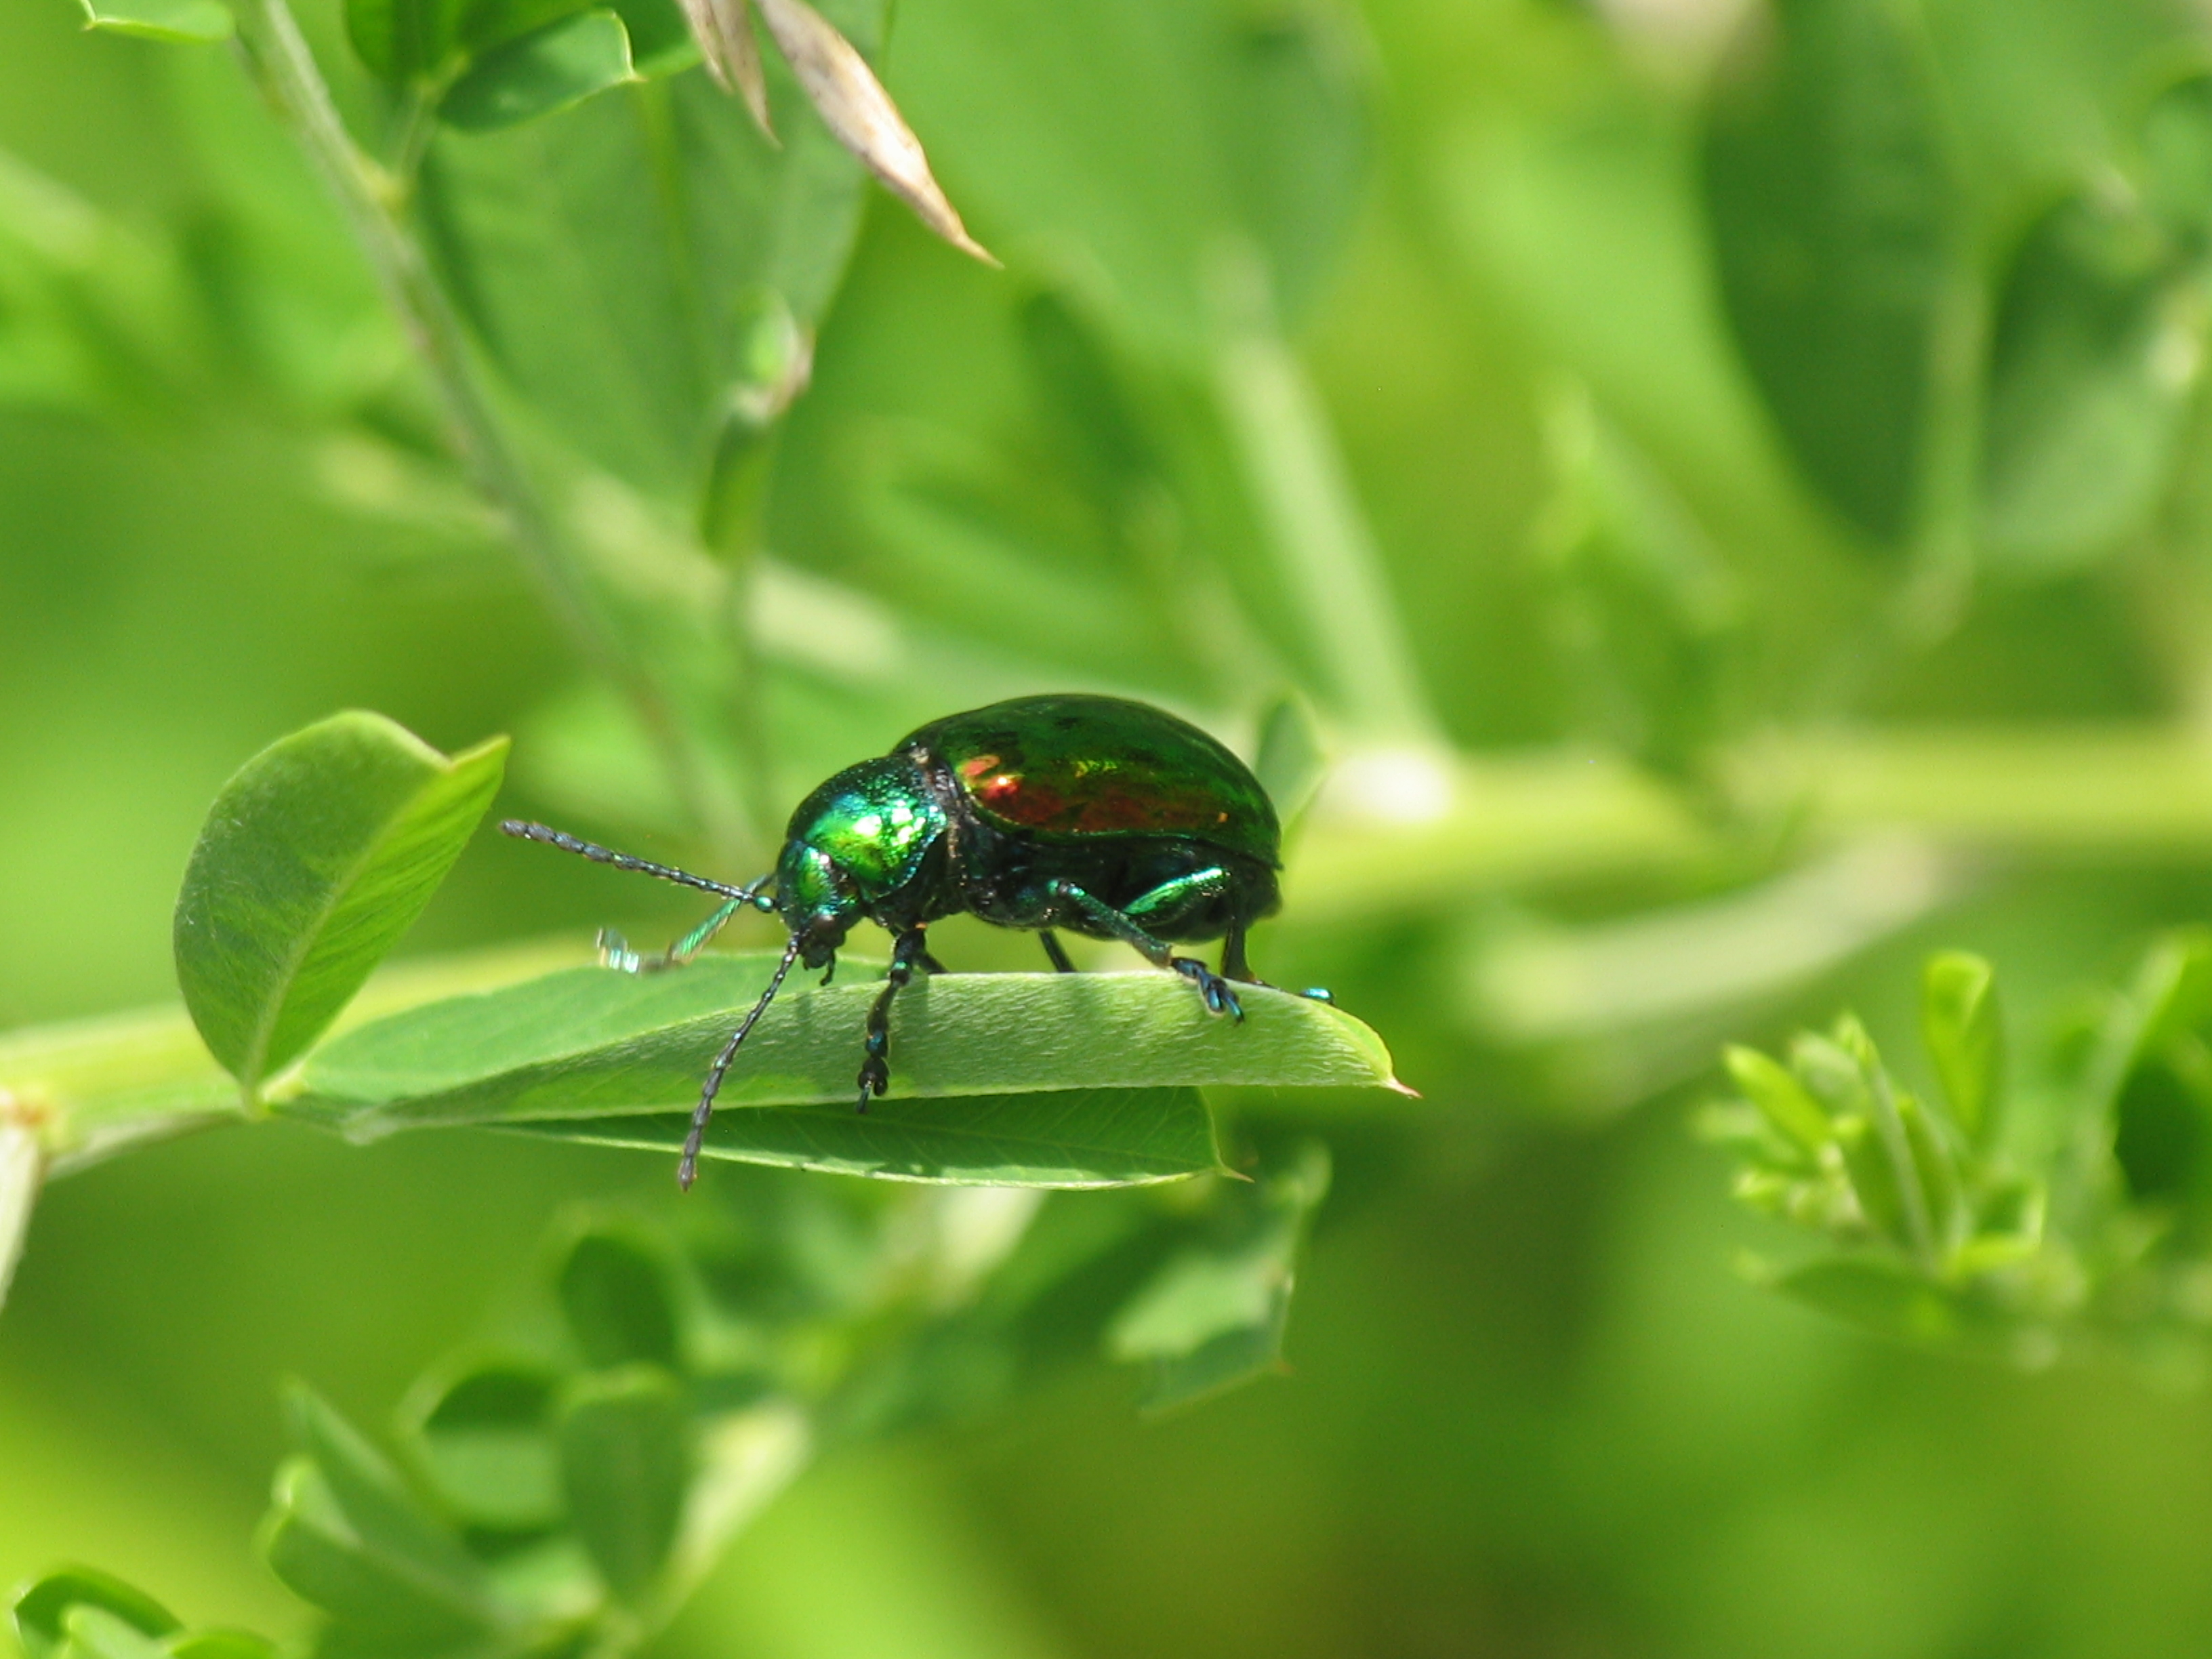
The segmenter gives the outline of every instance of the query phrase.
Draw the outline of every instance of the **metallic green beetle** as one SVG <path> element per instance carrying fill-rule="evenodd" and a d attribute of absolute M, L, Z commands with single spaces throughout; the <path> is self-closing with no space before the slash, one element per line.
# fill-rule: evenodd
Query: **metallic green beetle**
<path fill-rule="evenodd" d="M 734 1030 L 708 1073 L 678 1171 L 688 1189 L 718 1090 L 738 1050 L 795 963 L 827 971 L 855 922 L 872 920 L 894 937 L 888 978 L 868 1017 L 858 1083 L 860 1110 L 887 1089 L 890 1007 L 915 970 L 944 971 L 924 942 L 931 921 L 963 912 L 998 926 L 1037 931 L 1054 969 L 1073 971 L 1054 928 L 1129 944 L 1155 964 L 1190 979 L 1211 1012 L 1243 1018 L 1231 981 L 1259 985 L 1245 958 L 1246 931 L 1279 907 L 1279 823 L 1262 786 L 1231 752 L 1196 727 L 1144 703 L 1100 696 L 1069 694 L 1018 698 L 937 720 L 907 736 L 887 756 L 846 768 L 820 786 L 794 811 L 775 874 L 743 888 L 597 847 L 540 824 L 507 820 L 503 831 L 720 896 L 720 908 L 663 954 L 644 957 L 612 934 L 601 935 L 602 959 L 629 972 L 653 971 L 689 961 L 738 912 L 749 907 L 778 914 L 790 940 L 766 991 Z M 1171 950 L 1172 943 L 1224 939 L 1220 971 Z"/>

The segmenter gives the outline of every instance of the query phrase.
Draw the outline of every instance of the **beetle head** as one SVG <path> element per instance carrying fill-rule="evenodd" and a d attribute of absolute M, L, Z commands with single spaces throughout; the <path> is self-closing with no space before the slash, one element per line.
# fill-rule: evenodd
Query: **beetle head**
<path fill-rule="evenodd" d="M 902 755 L 863 762 L 836 774 L 803 801 L 793 816 L 776 874 L 776 911 L 800 945 L 801 959 L 809 969 L 825 966 L 855 922 L 897 894 L 920 872 L 924 859 L 945 827 L 942 811 L 927 788 L 916 764 Z"/>

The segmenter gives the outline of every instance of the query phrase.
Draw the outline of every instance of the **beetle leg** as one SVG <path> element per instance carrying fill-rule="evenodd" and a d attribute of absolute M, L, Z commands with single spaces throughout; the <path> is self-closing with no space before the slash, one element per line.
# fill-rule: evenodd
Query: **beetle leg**
<path fill-rule="evenodd" d="M 1073 973 L 1078 969 L 1051 929 L 1040 930 L 1039 937 L 1043 948 L 1055 971 L 1060 973 Z"/>
<path fill-rule="evenodd" d="M 1210 1012 L 1231 1015 L 1241 1023 L 1244 1013 L 1230 982 L 1198 959 L 1176 955 L 1169 945 L 1145 930 L 1132 916 L 1107 904 L 1071 883 L 1056 879 L 1047 885 L 1048 896 L 1073 906 L 1090 920 L 1142 954 L 1155 965 L 1191 979 Z M 1144 898 L 1155 899 L 1172 890 L 1179 896 L 1193 883 L 1219 872 L 1203 872 L 1165 884 Z"/>
<path fill-rule="evenodd" d="M 622 935 L 611 929 L 600 929 L 597 943 L 602 964 L 629 974 L 650 973 L 680 966 L 690 961 L 735 915 L 752 904 L 750 896 L 727 899 L 709 917 L 662 952 L 647 957 L 629 947 Z"/>
<path fill-rule="evenodd" d="M 858 1111 L 866 1112 L 871 1097 L 883 1096 L 888 1086 L 889 1015 L 896 994 L 910 981 L 915 967 L 927 961 L 924 930 L 918 927 L 895 938 L 886 982 L 872 1005 L 866 1022 L 865 1041 L 866 1056 L 858 1078 Z"/>

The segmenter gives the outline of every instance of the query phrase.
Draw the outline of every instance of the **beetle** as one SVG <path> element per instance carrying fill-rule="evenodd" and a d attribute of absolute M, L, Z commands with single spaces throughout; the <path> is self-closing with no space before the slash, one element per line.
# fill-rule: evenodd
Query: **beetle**
<path fill-rule="evenodd" d="M 777 914 L 790 938 L 766 990 L 731 1034 L 707 1073 L 678 1166 L 678 1185 L 688 1190 L 718 1091 L 739 1049 L 796 963 L 830 974 L 851 928 L 865 918 L 892 934 L 890 971 L 866 1021 L 857 1103 L 861 1112 L 889 1086 L 889 1013 L 915 971 L 945 972 L 925 943 L 932 921 L 963 912 L 1000 927 L 1036 931 L 1054 969 L 1075 970 L 1054 930 L 1122 942 L 1191 982 L 1209 1013 L 1243 1020 L 1235 982 L 1261 986 L 1245 957 L 1248 929 L 1279 907 L 1280 823 L 1263 786 L 1235 755 L 1198 727 L 1146 703 L 1099 695 L 1061 694 L 1015 698 L 929 722 L 902 739 L 888 755 L 846 768 L 819 786 L 794 810 L 774 873 L 738 887 L 611 850 L 535 822 L 504 821 L 503 832 L 713 894 L 723 901 L 710 916 L 660 954 L 642 956 L 611 932 L 599 936 L 602 962 L 628 972 L 653 972 L 687 963 L 745 908 Z M 1222 939 L 1219 971 L 1172 946 Z"/>

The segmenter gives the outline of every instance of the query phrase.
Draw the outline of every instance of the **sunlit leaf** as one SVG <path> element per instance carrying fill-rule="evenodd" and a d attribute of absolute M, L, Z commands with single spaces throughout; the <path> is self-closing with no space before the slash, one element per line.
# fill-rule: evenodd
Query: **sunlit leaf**
<path fill-rule="evenodd" d="M 88 28 L 179 43 L 212 44 L 228 40 L 236 27 L 234 14 L 221 0 L 81 0 Z"/>
<path fill-rule="evenodd" d="M 211 1051 L 252 1095 L 322 1033 L 421 911 L 459 854 L 501 782 L 506 745 L 501 738 L 449 760 L 380 715 L 348 712 L 284 738 L 248 763 L 219 793 L 192 855 L 175 913 L 174 941 L 179 981 L 195 1022 Z"/>
<path fill-rule="evenodd" d="M 0 1089 L 0 1305 L 4 1305 L 11 1279 L 27 1235 L 32 1212 L 37 1199 L 44 1172 L 45 1156 L 35 1129 L 13 1109 L 12 1097 Z"/>
<path fill-rule="evenodd" d="M 738 1016 L 767 981 L 770 956 L 707 957 L 678 973 L 635 976 L 585 967 L 480 998 L 455 999 L 368 1025 L 329 1045 L 314 1058 L 300 1111 L 367 1137 L 415 1125 L 522 1121 L 690 1110 L 706 1069 Z M 1374 1033 L 1340 1010 L 1259 987 L 1243 992 L 1242 1023 L 1209 1016 L 1182 980 L 1159 973 L 1119 975 L 949 975 L 917 981 L 892 1014 L 892 1104 L 902 1098 L 1227 1085 L 1380 1087 L 1392 1084 L 1389 1056 Z M 728 1106 L 852 1103 L 861 1033 L 876 988 L 852 977 L 830 988 L 787 991 L 759 1024 L 723 1087 Z"/>
<path fill-rule="evenodd" d="M 1903 541 L 1913 524 L 1923 475 L 1941 321 L 1954 279 L 1960 207 L 1931 73 L 1912 9 L 1891 0 L 1793 0 L 1753 9 L 1711 100 L 1705 141 L 1705 198 L 1727 314 L 1752 375 L 1804 475 L 1844 517 L 1881 542 Z"/>
<path fill-rule="evenodd" d="M 635 1365 L 578 1380 L 562 1401 L 557 1431 L 562 1474 L 571 1523 L 611 1589 L 622 1599 L 635 1601 L 651 1588 L 677 1539 L 693 1464 L 683 1390 L 674 1377 L 657 1366 Z"/>
<path fill-rule="evenodd" d="M 58 1653 L 58 1659 L 165 1659 L 165 1647 L 131 1622 L 98 1605 L 81 1604 L 69 1608 L 64 1620 L 67 1638 Z"/>
<path fill-rule="evenodd" d="M 610 88 L 641 79 L 633 63 L 629 36 L 621 19 L 611 10 L 592 10 L 557 22 L 485 52 L 455 83 L 439 106 L 441 119 L 459 129 L 480 131 L 513 125 L 571 106 Z"/>

